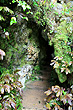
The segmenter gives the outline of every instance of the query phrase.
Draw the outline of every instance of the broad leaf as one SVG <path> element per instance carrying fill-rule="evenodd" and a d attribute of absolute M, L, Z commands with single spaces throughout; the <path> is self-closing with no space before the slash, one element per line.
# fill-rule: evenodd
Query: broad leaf
<path fill-rule="evenodd" d="M 48 103 L 47 102 L 46 107 L 50 110 L 51 110 L 50 104 Z"/>
<path fill-rule="evenodd" d="M 2 95 L 3 93 L 4 95 L 4 87 L 3 85 L 0 89 Z"/>
<path fill-rule="evenodd" d="M 11 85 L 7 84 L 4 85 L 5 89 L 6 92 L 10 93 L 10 91 Z"/>
<path fill-rule="evenodd" d="M 53 93 L 51 92 L 53 91 L 49 90 L 45 92 L 44 92 L 47 96 L 51 94 Z"/>

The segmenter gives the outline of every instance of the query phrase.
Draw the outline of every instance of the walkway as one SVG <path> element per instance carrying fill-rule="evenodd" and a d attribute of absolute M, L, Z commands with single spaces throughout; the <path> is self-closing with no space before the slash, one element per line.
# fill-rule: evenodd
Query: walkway
<path fill-rule="evenodd" d="M 44 107 L 45 103 L 44 100 L 46 96 L 45 96 L 44 92 L 48 89 L 49 85 L 48 78 L 49 80 L 50 76 L 51 72 L 50 73 L 51 70 L 48 66 L 47 69 L 46 69 L 42 71 L 41 70 L 42 74 L 43 75 L 39 76 L 41 80 L 33 81 L 31 81 L 26 84 L 26 88 L 23 93 L 23 99 L 22 103 L 23 105 L 23 109 L 21 110 L 46 110 Z"/>

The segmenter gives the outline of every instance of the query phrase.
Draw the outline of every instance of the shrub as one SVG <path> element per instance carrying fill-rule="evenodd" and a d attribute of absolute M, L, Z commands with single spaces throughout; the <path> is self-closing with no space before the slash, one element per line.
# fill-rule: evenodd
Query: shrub
<path fill-rule="evenodd" d="M 9 71 L 8 70 L 6 71 L 1 75 L 0 80 L 0 109 L 3 110 L 18 110 L 16 109 L 20 110 L 22 108 L 21 99 L 21 92 L 22 94 L 21 89 L 22 85 L 21 84 L 18 80 L 19 76 L 17 73 L 9 74 Z"/>
<path fill-rule="evenodd" d="M 65 88 L 61 87 L 60 88 L 57 84 L 56 86 L 52 86 L 52 88 L 49 88 L 45 93 L 47 96 L 46 100 L 45 98 L 46 104 L 46 108 L 50 110 L 65 110 L 66 107 L 66 109 L 67 110 L 67 109 L 72 110 L 72 99 L 73 101 L 72 95 L 73 91 L 71 94 L 71 89 L 70 91 L 69 87 L 67 91 L 65 91 Z"/>

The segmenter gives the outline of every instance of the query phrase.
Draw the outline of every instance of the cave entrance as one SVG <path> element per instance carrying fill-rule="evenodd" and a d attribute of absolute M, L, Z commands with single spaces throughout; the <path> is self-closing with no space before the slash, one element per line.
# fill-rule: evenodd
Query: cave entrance
<path fill-rule="evenodd" d="M 54 47 L 49 45 L 48 37 L 47 40 L 44 39 L 40 31 L 39 38 L 39 46 L 40 50 L 39 55 L 39 62 L 40 66 L 43 66 L 50 65 L 51 61 L 53 58 L 52 59 L 52 54 L 54 54 Z M 47 35 L 46 36 L 47 38 Z"/>
<path fill-rule="evenodd" d="M 39 25 L 36 25 L 38 24 L 32 21 L 34 20 L 30 20 L 28 23 L 28 27 L 32 29 L 32 32 L 30 36 L 28 37 L 33 40 L 34 39 L 35 44 L 36 42 L 37 48 L 39 48 L 40 51 L 38 55 L 38 59 L 37 59 L 39 63 L 39 65 L 40 67 L 48 65 L 49 66 L 51 61 L 53 58 L 52 59 L 52 54 L 54 54 L 54 47 L 49 45 L 49 40 L 48 39 L 47 32 L 42 31 L 44 30 L 44 27 L 43 27 Z"/>

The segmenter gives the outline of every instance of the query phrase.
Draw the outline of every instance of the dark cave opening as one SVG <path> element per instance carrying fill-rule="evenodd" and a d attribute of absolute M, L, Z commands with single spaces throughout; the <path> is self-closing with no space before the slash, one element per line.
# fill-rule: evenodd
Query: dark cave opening
<path fill-rule="evenodd" d="M 54 47 L 49 45 L 48 37 L 46 41 L 42 36 L 42 33 L 40 29 L 39 32 L 39 46 L 40 50 L 39 55 L 39 62 L 40 66 L 43 66 L 50 65 L 52 58 L 53 60 L 52 53 L 54 56 Z M 46 36 L 47 38 L 47 33 Z"/>
<path fill-rule="evenodd" d="M 44 27 L 43 27 L 39 25 L 35 22 L 34 23 L 32 19 L 30 19 L 30 20 L 27 25 L 29 26 L 27 27 L 32 29 L 32 32 L 30 36 L 29 37 L 30 39 L 32 39 L 30 38 L 35 39 L 35 44 L 36 42 L 37 46 L 40 50 L 39 54 L 38 55 L 38 59 L 37 60 L 39 61 L 39 65 L 40 67 L 48 65 L 50 66 L 51 60 L 53 59 L 52 54 L 54 55 L 54 47 L 49 45 L 48 36 L 47 37 L 47 32 L 43 32 L 45 33 L 45 38 L 46 36 L 47 40 L 45 40 L 42 34 L 42 30 L 44 30 Z M 32 36 L 33 36 L 33 37 L 32 38 Z"/>

